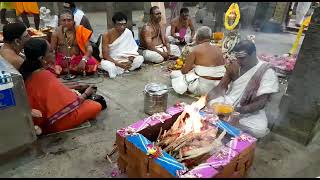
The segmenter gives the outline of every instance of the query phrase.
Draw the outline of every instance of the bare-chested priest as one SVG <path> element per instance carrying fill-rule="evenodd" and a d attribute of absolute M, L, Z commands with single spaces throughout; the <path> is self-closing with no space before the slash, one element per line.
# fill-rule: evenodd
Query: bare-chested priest
<path fill-rule="evenodd" d="M 171 23 L 171 26 L 168 26 L 167 30 L 169 35 L 168 36 L 169 42 L 174 44 L 178 44 L 191 43 L 192 41 L 192 39 L 195 33 L 195 30 L 192 21 L 189 17 L 189 9 L 187 8 L 181 8 L 180 12 L 180 16 L 173 19 Z"/>
<path fill-rule="evenodd" d="M 104 70 L 108 72 L 110 78 L 114 78 L 118 75 L 122 74 L 126 71 L 131 71 L 136 69 L 140 67 L 144 60 L 143 56 L 139 55 L 138 50 L 138 46 L 135 41 L 133 37 L 132 31 L 126 28 L 127 22 L 127 16 L 120 12 L 116 12 L 112 18 L 114 24 L 114 28 L 103 34 L 102 43 L 102 51 L 103 59 L 101 62 L 101 66 Z"/>
<path fill-rule="evenodd" d="M 182 94 L 188 91 L 196 95 L 204 95 L 208 93 L 214 86 L 218 85 L 225 73 L 225 66 L 224 68 L 225 61 L 223 57 L 222 51 L 217 47 L 210 44 L 210 40 L 212 33 L 211 29 L 206 26 L 202 26 L 197 30 L 195 39 L 196 45 L 190 49 L 189 53 L 185 59 L 185 63 L 181 70 L 171 71 L 171 77 L 172 85 L 174 89 L 177 93 Z"/>
<path fill-rule="evenodd" d="M 176 45 L 169 44 L 169 42 L 166 36 L 165 35 L 164 26 L 163 28 L 160 24 L 161 18 L 161 12 L 159 8 L 160 7 L 154 6 L 150 9 L 150 21 L 146 24 L 143 27 L 140 34 L 141 46 L 143 50 L 142 54 L 145 60 L 151 62 L 156 63 L 160 63 L 165 60 L 167 60 L 173 56 L 179 57 L 181 54 L 179 47 Z"/>

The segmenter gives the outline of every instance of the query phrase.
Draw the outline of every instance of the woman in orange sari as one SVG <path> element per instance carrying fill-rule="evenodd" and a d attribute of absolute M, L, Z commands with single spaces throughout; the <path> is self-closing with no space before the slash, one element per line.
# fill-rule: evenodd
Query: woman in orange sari
<path fill-rule="evenodd" d="M 45 40 L 36 38 L 33 38 L 26 42 L 24 50 L 26 57 L 26 59 L 21 66 L 19 70 L 24 79 L 29 102 L 32 108 L 38 110 L 42 113 L 42 117 L 33 117 L 34 125 L 39 126 L 44 134 L 66 130 L 77 126 L 88 120 L 95 118 L 101 110 L 101 105 L 94 101 L 86 99 L 95 91 L 91 86 L 87 88 L 83 94 L 79 96 L 56 78 L 54 74 L 47 70 L 44 70 L 54 62 L 54 56 L 50 49 L 49 43 Z"/>
<path fill-rule="evenodd" d="M 80 73 L 94 73 L 97 69 L 98 62 L 92 55 L 92 47 L 89 40 L 92 34 L 92 31 L 88 29 L 81 25 L 75 25 L 74 17 L 70 10 L 64 10 L 59 14 L 60 21 L 60 25 L 52 35 L 51 40 L 51 44 L 52 48 L 56 51 L 56 64 L 62 67 L 62 73 L 67 73 L 67 64 L 66 57 L 70 57 L 70 71 L 75 74 Z"/>

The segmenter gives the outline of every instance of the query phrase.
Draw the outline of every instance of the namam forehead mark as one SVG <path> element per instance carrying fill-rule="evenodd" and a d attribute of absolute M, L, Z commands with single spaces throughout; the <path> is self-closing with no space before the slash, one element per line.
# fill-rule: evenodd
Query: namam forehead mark
<path fill-rule="evenodd" d="M 61 19 L 71 19 L 72 21 L 73 18 L 71 14 L 67 13 L 61 15 Z"/>

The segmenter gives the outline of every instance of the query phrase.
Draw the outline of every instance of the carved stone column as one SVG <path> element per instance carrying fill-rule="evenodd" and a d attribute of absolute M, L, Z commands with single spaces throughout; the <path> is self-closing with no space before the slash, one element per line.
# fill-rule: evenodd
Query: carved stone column
<path fill-rule="evenodd" d="M 288 84 L 287 93 L 282 99 L 280 105 L 280 116 L 273 130 L 273 131 L 303 144 L 308 144 L 312 139 L 318 130 L 317 125 L 319 125 L 320 113 L 320 80 L 319 76 L 320 72 L 320 7 L 316 8 L 312 17 L 311 22 L 307 31 L 299 53 L 293 73 L 290 78 Z"/>

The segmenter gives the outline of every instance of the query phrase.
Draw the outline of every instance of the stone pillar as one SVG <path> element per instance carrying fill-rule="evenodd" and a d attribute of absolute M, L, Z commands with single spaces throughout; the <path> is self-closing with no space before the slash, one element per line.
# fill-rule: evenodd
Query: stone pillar
<path fill-rule="evenodd" d="M 282 99 L 280 105 L 280 115 L 278 121 L 273 129 L 273 131 L 303 144 L 307 144 L 311 141 L 318 129 L 320 114 L 320 96 L 319 92 L 320 88 L 320 80 L 319 76 L 320 72 L 320 7 L 315 9 L 315 10 L 301 47 L 293 73 L 290 78 L 288 84 L 287 93 Z"/>
<path fill-rule="evenodd" d="M 260 28 L 273 16 L 274 7 L 276 4 L 276 2 L 258 2 L 256 8 L 256 10 L 254 16 L 253 24 Z"/>
<path fill-rule="evenodd" d="M 144 2 L 144 15 L 143 22 L 145 23 L 149 21 L 150 17 L 150 13 L 151 3 L 149 2 Z"/>
<path fill-rule="evenodd" d="M 241 29 L 244 29 L 251 28 L 251 27 L 253 20 L 254 15 L 256 10 L 257 4 L 257 2 L 239 2 L 238 5 L 239 5 L 240 13 L 241 18 L 240 19 L 239 25 L 241 25 Z"/>
<path fill-rule="evenodd" d="M 53 2 L 53 10 L 52 8 L 53 13 L 51 14 L 57 14 L 55 15 L 59 14 L 59 9 L 58 2 Z"/>
<path fill-rule="evenodd" d="M 214 15 L 215 15 L 214 12 L 215 12 L 214 9 L 216 2 L 205 2 L 202 9 L 199 9 L 199 11 L 198 15 L 200 15 L 202 21 L 202 25 L 210 27 L 214 33 L 215 23 L 216 21 Z M 199 6 L 201 6 L 200 4 Z"/>
<path fill-rule="evenodd" d="M 108 30 L 112 28 L 113 26 L 112 17 L 114 13 L 115 3 L 113 2 L 106 2 L 106 6 L 107 20 L 107 28 Z"/>
<path fill-rule="evenodd" d="M 199 2 L 199 5 L 197 10 L 195 14 L 195 22 L 197 23 L 201 23 L 202 25 L 204 20 L 208 15 L 208 7 L 203 4 L 205 3 Z M 216 2 L 208 2 L 208 4 L 210 4 L 212 5 L 210 7 L 213 5 L 211 4 L 213 4 Z M 214 8 L 213 7 L 211 8 L 210 9 Z"/>
<path fill-rule="evenodd" d="M 281 30 L 285 30 L 286 23 L 285 22 L 288 14 L 289 4 L 291 3 L 287 2 L 277 2 L 277 3 L 273 16 L 274 21 L 283 29 Z"/>
<path fill-rule="evenodd" d="M 286 15 L 288 11 L 289 3 L 285 2 L 273 2 L 274 4 L 271 3 L 270 6 L 271 6 L 269 10 L 268 14 L 271 13 L 272 15 L 263 26 L 262 29 L 263 32 L 269 32 L 278 33 L 283 31 L 285 27 L 283 27 Z"/>
<path fill-rule="evenodd" d="M 141 5 L 136 2 L 107 2 L 107 7 L 108 5 L 107 12 L 107 28 L 109 29 L 113 27 L 112 16 L 113 16 L 115 12 L 119 12 L 119 11 L 127 15 L 128 19 L 127 25 L 128 29 L 131 29 L 132 31 L 132 11 L 136 9 L 139 9 L 139 7 L 137 6 Z"/>
<path fill-rule="evenodd" d="M 213 32 L 220 32 L 224 30 L 224 15 L 226 11 L 227 11 L 229 7 L 232 3 L 233 2 L 214 2 L 213 8 L 211 10 L 207 9 L 209 10 L 207 11 L 212 11 L 213 17 L 214 15 L 214 20 L 215 20 Z"/>

